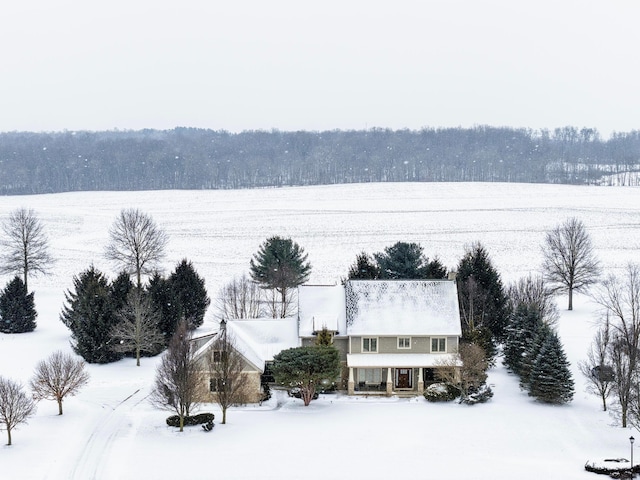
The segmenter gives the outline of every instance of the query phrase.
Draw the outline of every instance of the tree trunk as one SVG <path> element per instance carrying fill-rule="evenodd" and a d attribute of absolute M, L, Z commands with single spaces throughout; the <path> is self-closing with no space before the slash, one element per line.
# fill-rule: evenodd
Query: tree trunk
<path fill-rule="evenodd" d="M 570 287 L 568 291 L 569 301 L 568 306 L 568 310 L 571 311 L 573 310 L 573 288 Z"/>
<path fill-rule="evenodd" d="M 57 399 L 59 411 L 58 415 L 63 415 L 62 400 L 62 398 L 59 398 Z"/>
<path fill-rule="evenodd" d="M 223 415 L 221 424 L 226 424 L 226 416 L 227 408 L 225 407 L 226 408 L 222 408 L 222 413 Z"/>
<path fill-rule="evenodd" d="M 179 421 L 180 427 L 180 432 L 183 432 L 184 428 L 184 416 L 182 415 L 180 415 L 180 423 Z"/>
<path fill-rule="evenodd" d="M 7 428 L 8 440 L 8 441 L 7 445 L 10 446 L 12 445 L 11 433 L 11 429 L 9 428 Z"/>

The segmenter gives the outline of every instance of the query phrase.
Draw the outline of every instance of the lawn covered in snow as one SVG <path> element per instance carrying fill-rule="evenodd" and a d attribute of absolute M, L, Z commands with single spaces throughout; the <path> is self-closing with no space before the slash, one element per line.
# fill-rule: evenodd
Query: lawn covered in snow
<path fill-rule="evenodd" d="M 55 402 L 40 401 L 36 415 L 13 432 L 13 446 L 6 447 L 6 432 L 0 431 L 0 479 L 137 479 L 210 478 L 232 479 L 419 478 L 485 479 L 598 478 L 583 469 L 585 461 L 629 456 L 629 437 L 639 432 L 619 428 L 611 415 L 601 411 L 599 399 L 584 392 L 584 383 L 574 364 L 585 355 L 598 317 L 587 295 L 574 298 L 574 311 L 566 312 L 566 297 L 557 299 L 562 314 L 558 329 L 574 372 L 576 391 L 573 403 L 565 406 L 541 405 L 519 390 L 517 379 L 498 365 L 488 376 L 495 393 L 490 403 L 473 406 L 428 403 L 423 399 L 371 398 L 324 395 L 307 407 L 278 393 L 267 403 L 231 409 L 227 425 L 217 424 L 211 433 L 194 426 L 181 434 L 163 423 L 169 413 L 153 409 L 146 399 L 158 358 L 144 358 L 140 368 L 129 358 L 110 365 L 88 365 L 91 381 L 78 396 L 65 400 L 65 414 L 59 418 Z M 58 319 L 66 289 L 71 287 L 73 277 L 92 264 L 113 278 L 115 272 L 102 256 L 109 228 L 120 209 L 134 207 L 149 213 L 170 236 L 164 272 L 168 274 L 183 257 L 189 259 L 205 280 L 212 300 L 222 285 L 248 270 L 249 260 L 268 235 L 290 236 L 306 250 L 313 268 L 310 283 L 338 283 L 360 251 L 376 252 L 398 241 L 419 242 L 430 259 L 437 255 L 447 267 L 454 268 L 468 243 L 482 241 L 506 283 L 539 269 L 544 233 L 572 215 L 584 221 L 606 272 L 617 272 L 630 260 L 640 261 L 640 189 L 519 184 L 423 184 L 376 184 L 228 191 L 98 192 L 0 198 L 0 220 L 22 205 L 37 211 L 49 234 L 52 254 L 58 259 L 51 276 L 30 280 L 39 314 L 36 331 L 18 335 L 0 334 L 0 375 L 27 383 L 37 362 L 56 350 L 70 351 L 68 331 Z M 210 308 L 201 332 L 215 327 L 214 308 Z M 203 410 L 220 413 L 216 405 L 206 405 Z M 0 277 L 2 287 L 11 279 Z"/>

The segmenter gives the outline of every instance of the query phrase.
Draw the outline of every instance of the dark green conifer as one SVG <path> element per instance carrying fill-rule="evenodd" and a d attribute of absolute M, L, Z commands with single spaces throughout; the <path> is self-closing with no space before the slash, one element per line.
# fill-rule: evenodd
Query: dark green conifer
<path fill-rule="evenodd" d="M 570 370 L 570 365 L 567 359 L 561 343 L 556 333 L 551 331 L 547 336 L 534 363 L 529 380 L 529 394 L 542 402 L 558 404 L 568 403 L 572 400 L 574 392 L 574 382 Z"/>
<path fill-rule="evenodd" d="M 114 350 L 112 342 L 111 330 L 118 321 L 114 311 L 111 296 L 111 289 L 107 278 L 92 266 L 73 279 L 74 288 L 65 293 L 66 304 L 61 312 L 60 319 L 71 331 L 71 337 L 72 349 L 89 363 L 107 363 L 122 359 L 122 354 Z"/>
<path fill-rule="evenodd" d="M 23 333 L 33 331 L 36 327 L 36 321 L 37 313 L 35 309 L 34 296 L 33 292 L 29 294 L 25 285 L 21 278 L 17 276 L 8 283 L 0 295 L 0 332 L 7 333 Z"/>

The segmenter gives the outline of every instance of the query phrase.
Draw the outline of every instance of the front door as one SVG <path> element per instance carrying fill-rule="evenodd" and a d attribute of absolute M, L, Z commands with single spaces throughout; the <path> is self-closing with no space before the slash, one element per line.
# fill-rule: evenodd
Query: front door
<path fill-rule="evenodd" d="M 395 388 L 400 389 L 408 389 L 412 388 L 412 369 L 400 368 L 396 368 L 395 371 L 396 375 L 395 376 Z"/>

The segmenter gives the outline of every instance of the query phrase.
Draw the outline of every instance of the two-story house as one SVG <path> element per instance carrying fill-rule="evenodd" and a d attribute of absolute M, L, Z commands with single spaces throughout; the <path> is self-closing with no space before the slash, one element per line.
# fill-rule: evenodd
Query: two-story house
<path fill-rule="evenodd" d="M 438 369 L 455 363 L 461 329 L 456 282 L 452 280 L 350 280 L 345 285 L 331 286 L 299 286 L 299 335 L 303 345 L 312 342 L 315 335 L 324 327 L 334 335 L 334 345 L 340 350 L 345 368 L 346 385 L 349 394 L 379 393 L 390 394 L 423 393 L 425 385 L 437 380 Z"/>
<path fill-rule="evenodd" d="M 227 321 L 226 327 L 233 336 L 238 350 L 246 360 L 245 374 L 252 378 L 252 390 L 246 398 L 260 399 L 260 379 L 274 355 L 286 348 L 315 344 L 318 333 L 324 329 L 331 333 L 334 345 L 340 352 L 343 368 L 343 378 L 339 385 L 351 395 L 374 394 L 422 394 L 426 385 L 438 380 L 438 369 L 455 365 L 461 329 L 456 282 L 452 280 L 351 280 L 342 285 L 303 285 L 298 288 L 298 317 L 287 319 L 239 319 Z M 209 346 L 203 344 L 200 351 L 205 352 Z M 210 383 L 215 388 L 213 378 Z"/>

